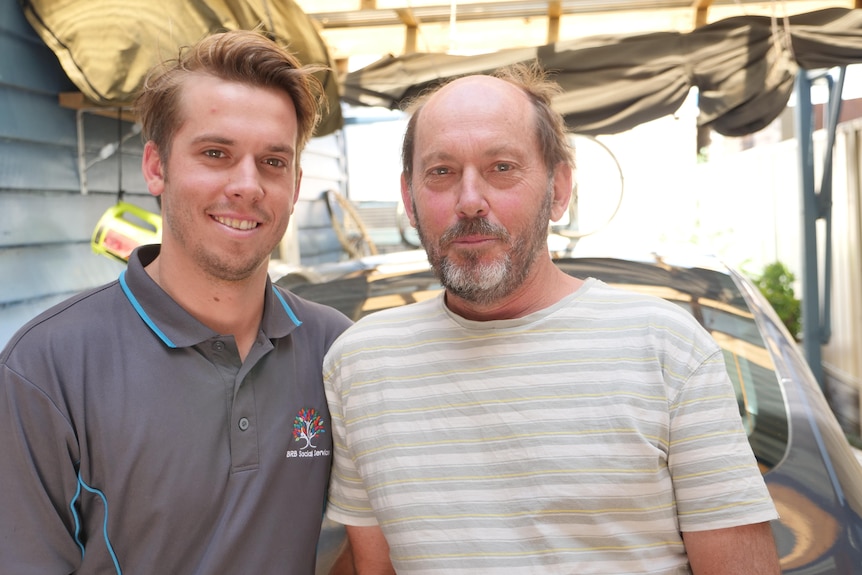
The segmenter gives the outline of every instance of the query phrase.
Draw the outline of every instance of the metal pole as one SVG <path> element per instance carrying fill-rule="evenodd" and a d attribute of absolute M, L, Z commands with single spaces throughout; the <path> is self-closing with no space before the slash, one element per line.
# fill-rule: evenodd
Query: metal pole
<path fill-rule="evenodd" d="M 802 282 L 803 286 L 802 307 L 803 348 L 810 367 L 819 384 L 823 387 L 822 357 L 820 331 L 820 310 L 818 256 L 816 232 L 816 221 L 819 215 L 817 196 L 814 183 L 813 148 L 813 129 L 811 95 L 812 83 L 807 71 L 801 69 L 796 78 L 797 97 L 796 117 L 800 190 L 802 195 L 802 237 L 803 265 Z"/>

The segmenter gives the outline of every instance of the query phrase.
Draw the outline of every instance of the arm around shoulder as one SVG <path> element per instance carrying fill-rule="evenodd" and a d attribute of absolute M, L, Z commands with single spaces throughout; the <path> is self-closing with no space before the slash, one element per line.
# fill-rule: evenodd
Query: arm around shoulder
<path fill-rule="evenodd" d="M 780 575 L 781 571 L 778 554 L 769 522 L 763 522 L 722 529 L 693 532 L 684 532 L 683 537 L 693 575 Z"/>

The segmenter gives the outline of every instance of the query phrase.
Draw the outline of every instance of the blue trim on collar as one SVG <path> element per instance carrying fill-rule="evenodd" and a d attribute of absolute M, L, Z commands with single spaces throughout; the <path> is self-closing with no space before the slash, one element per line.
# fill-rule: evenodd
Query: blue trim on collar
<path fill-rule="evenodd" d="M 138 314 L 152 331 L 170 348 L 177 348 L 177 345 L 172 342 L 156 325 L 146 313 L 128 286 L 125 278 L 126 270 L 123 270 L 119 277 L 119 282 L 124 293 Z"/>
<path fill-rule="evenodd" d="M 273 284 L 272 290 L 280 302 L 286 312 L 292 321 L 296 326 L 302 325 L 302 322 L 298 319 L 293 311 L 280 292 L 276 288 Z"/>

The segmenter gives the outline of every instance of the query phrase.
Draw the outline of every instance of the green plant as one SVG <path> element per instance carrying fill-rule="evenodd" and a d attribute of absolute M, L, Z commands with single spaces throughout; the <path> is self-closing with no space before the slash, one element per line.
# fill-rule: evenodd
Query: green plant
<path fill-rule="evenodd" d="M 764 266 L 761 276 L 753 278 L 754 283 L 772 306 L 783 323 L 794 337 L 798 337 L 801 327 L 801 301 L 796 298 L 792 285 L 795 279 L 794 275 L 782 262 L 774 262 Z"/>

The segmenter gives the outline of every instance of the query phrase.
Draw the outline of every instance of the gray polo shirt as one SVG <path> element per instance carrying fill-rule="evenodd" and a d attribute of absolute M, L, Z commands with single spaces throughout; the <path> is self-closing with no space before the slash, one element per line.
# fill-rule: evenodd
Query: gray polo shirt
<path fill-rule="evenodd" d="M 75 297 L 41 314 L 17 332 L 0 356 L 0 569 L 3 573 L 152 574 L 312 574 L 331 461 L 331 425 L 321 378 L 322 358 L 334 339 L 349 325 L 349 319 L 332 309 L 308 302 L 267 282 L 264 315 L 257 341 L 243 363 L 232 337 L 216 334 L 189 315 L 151 280 L 142 267 L 157 257 L 157 245 L 136 250 L 119 280 Z"/>

